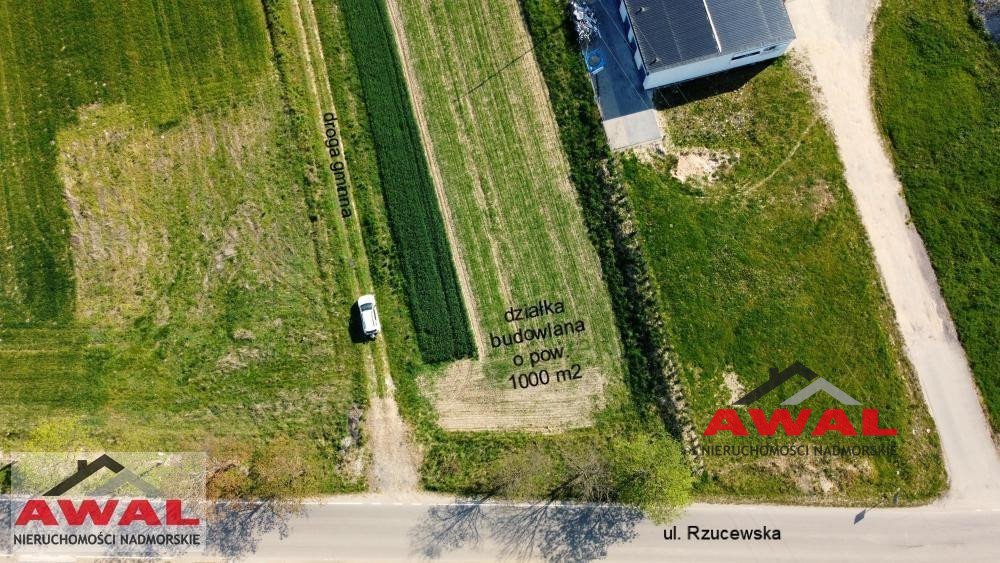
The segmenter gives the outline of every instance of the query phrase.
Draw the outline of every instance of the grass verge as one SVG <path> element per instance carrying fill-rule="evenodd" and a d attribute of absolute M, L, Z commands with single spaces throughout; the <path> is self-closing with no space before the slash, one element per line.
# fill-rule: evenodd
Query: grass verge
<path fill-rule="evenodd" d="M 985 403 L 994 433 L 1000 432 L 1000 337 L 996 320 L 1000 315 L 998 251 L 1000 247 L 1000 204 L 997 187 L 1000 183 L 1000 127 L 996 124 L 1000 108 L 1000 48 L 985 36 L 978 19 L 973 18 L 969 2 L 938 0 L 884 0 L 875 25 L 872 78 L 875 109 L 892 154 L 913 219 L 927 250 Z"/>
<path fill-rule="evenodd" d="M 945 484 L 934 427 L 909 368 L 863 230 L 855 211 L 831 133 L 819 116 L 808 83 L 787 57 L 772 64 L 734 71 L 661 92 L 659 97 L 669 138 L 665 152 L 623 157 L 623 178 L 637 210 L 644 247 L 660 290 L 660 305 L 671 329 L 696 427 L 704 430 L 713 414 L 768 378 L 768 370 L 800 361 L 869 408 L 879 409 L 881 424 L 899 430 L 894 438 L 845 437 L 834 434 L 753 440 L 725 434 L 702 438 L 702 447 L 753 443 L 894 447 L 886 454 L 853 456 L 703 456 L 708 471 L 699 489 L 704 496 L 826 503 L 874 501 L 897 489 L 908 503 L 933 498 Z M 794 380 L 752 405 L 768 412 L 802 385 Z M 814 424 L 824 409 L 842 407 L 830 397 L 814 396 L 806 404 Z M 858 420 L 862 407 L 845 407 L 849 416 Z"/>

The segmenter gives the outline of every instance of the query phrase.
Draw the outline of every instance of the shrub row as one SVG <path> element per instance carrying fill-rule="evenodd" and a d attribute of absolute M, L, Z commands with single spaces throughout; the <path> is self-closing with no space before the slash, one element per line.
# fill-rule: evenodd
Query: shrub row
<path fill-rule="evenodd" d="M 378 168 L 389 222 L 395 244 L 420 351 L 425 362 L 437 362 L 473 356 L 475 352 L 438 204 L 396 49 L 386 8 L 381 0 L 346 0 L 341 3 L 354 60 L 363 62 L 358 69 L 377 157 Z"/>

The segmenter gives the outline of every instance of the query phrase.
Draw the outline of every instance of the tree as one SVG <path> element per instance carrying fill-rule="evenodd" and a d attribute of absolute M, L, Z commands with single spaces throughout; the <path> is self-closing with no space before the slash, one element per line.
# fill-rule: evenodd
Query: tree
<path fill-rule="evenodd" d="M 614 486 L 618 501 L 639 507 L 654 522 L 662 524 L 674 518 L 680 509 L 689 503 L 693 477 L 684 460 L 679 444 L 674 440 L 641 435 L 640 436 L 612 439 L 608 459 L 615 482 Z"/>
<path fill-rule="evenodd" d="M 514 499 L 536 498 L 548 495 L 558 482 L 559 474 L 558 468 L 551 454 L 538 445 L 532 445 L 526 448 L 514 450 L 505 455 L 493 466 L 488 478 L 488 496 L 496 496 Z"/>
<path fill-rule="evenodd" d="M 248 462 L 250 455 L 250 449 L 246 443 L 234 437 L 212 437 L 208 439 L 205 447 L 208 455 L 206 473 L 206 492 L 209 499 L 236 499 L 248 494 L 251 486 L 249 475 Z"/>
<path fill-rule="evenodd" d="M 626 435 L 607 438 L 595 435 L 565 442 L 551 450 L 535 445 L 509 453 L 496 463 L 488 481 L 492 496 L 521 499 L 538 498 L 546 502 L 557 500 L 573 500 L 600 503 L 616 502 L 637 507 L 656 523 L 664 523 L 676 516 L 679 510 L 689 503 L 693 479 L 677 441 L 667 437 L 642 434 L 631 436 Z"/>
<path fill-rule="evenodd" d="M 252 485 L 252 493 L 260 499 L 272 501 L 303 497 L 306 492 L 313 489 L 307 460 L 300 443 L 285 436 L 273 439 L 261 449 L 256 451 L 251 459 L 249 474 Z"/>
<path fill-rule="evenodd" d="M 580 442 L 573 442 L 561 448 L 561 460 L 566 469 L 567 476 L 565 482 L 570 497 L 590 502 L 605 503 L 614 501 L 616 497 L 615 485 L 610 463 L 607 457 L 609 450 L 606 442 L 596 437 Z"/>

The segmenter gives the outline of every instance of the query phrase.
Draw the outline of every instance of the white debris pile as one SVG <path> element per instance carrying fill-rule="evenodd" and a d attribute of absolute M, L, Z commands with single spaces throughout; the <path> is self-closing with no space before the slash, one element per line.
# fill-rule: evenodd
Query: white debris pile
<path fill-rule="evenodd" d="M 589 45 L 592 39 L 601 37 L 597 22 L 592 9 L 588 6 L 578 1 L 574 0 L 571 4 L 574 18 L 575 26 L 579 40 L 585 45 Z"/>

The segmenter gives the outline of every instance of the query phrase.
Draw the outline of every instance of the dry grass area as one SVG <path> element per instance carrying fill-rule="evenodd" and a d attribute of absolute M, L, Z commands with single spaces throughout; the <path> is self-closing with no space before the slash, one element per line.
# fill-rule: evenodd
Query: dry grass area
<path fill-rule="evenodd" d="M 543 81 L 533 57 L 527 56 L 508 64 L 531 47 L 516 1 L 461 0 L 445 4 L 398 0 L 389 3 L 415 105 L 469 311 L 472 316 L 480 362 L 461 362 L 441 371 L 432 387 L 442 426 L 451 430 L 514 428 L 548 431 L 589 424 L 595 408 L 603 407 L 605 387 L 621 381 L 621 353 L 600 265 L 587 233 L 565 159 Z M 564 345 L 568 360 L 535 367 L 556 370 L 578 363 L 583 367 L 584 378 L 525 389 L 513 389 L 509 376 L 530 370 L 527 363 L 519 369 L 512 362 L 513 355 Z M 498 348 L 490 345 L 491 336 L 578 319 L 585 322 L 586 330 L 578 335 Z M 508 323 L 503 317 L 506 309 L 544 300 L 565 302 L 564 314 Z"/>
<path fill-rule="evenodd" d="M 307 262 L 307 249 L 286 245 L 271 224 L 263 228 L 261 223 L 270 221 L 261 206 L 248 199 L 223 212 L 225 219 L 219 223 L 211 220 L 212 211 L 226 209 L 225 177 L 244 172 L 248 183 L 260 176 L 274 125 L 260 104 L 242 106 L 220 120 L 205 115 L 194 117 L 161 133 L 136 121 L 126 105 L 104 106 L 94 104 L 78 110 L 79 125 L 58 134 L 58 169 L 72 218 L 72 244 L 77 291 L 76 318 L 83 322 L 122 326 L 144 313 L 150 302 L 157 300 L 173 274 L 170 261 L 176 242 L 167 223 L 151 220 L 163 216 L 181 198 L 198 210 L 192 215 L 199 240 L 206 246 L 206 256 L 198 264 L 201 287 L 196 300 L 200 305 L 234 269 L 245 266 L 253 270 L 261 282 L 271 284 L 279 280 L 281 266 L 274 261 L 282 253 Z M 223 169 L 207 166 L 208 159 L 224 154 L 233 168 Z M 157 311 L 158 324 L 165 323 L 170 311 Z"/>
<path fill-rule="evenodd" d="M 439 423 L 445 430 L 525 430 L 544 433 L 553 433 L 592 424 L 590 414 L 604 407 L 606 382 L 601 371 L 593 368 L 581 371 L 582 378 L 572 384 L 556 383 L 524 389 L 513 389 L 509 384 L 500 386 L 491 383 L 483 372 L 482 363 L 474 360 L 461 360 L 448 366 L 444 374 L 433 382 L 433 399 L 439 418 Z"/>
<path fill-rule="evenodd" d="M 672 176 L 682 182 L 693 181 L 700 181 L 712 184 L 717 180 L 717 173 L 729 165 L 730 157 L 724 153 L 712 151 L 702 148 L 683 149 L 677 153 L 677 161 L 671 172 Z"/>
<path fill-rule="evenodd" d="M 275 112 L 273 85 L 267 85 L 255 96 L 234 107 L 210 113 L 193 113 L 164 127 L 156 127 L 123 104 L 91 104 L 78 109 L 78 124 L 56 134 L 57 168 L 71 217 L 70 232 L 76 287 L 75 316 L 78 323 L 106 331 L 99 340 L 112 343 L 113 362 L 93 363 L 109 418 L 103 429 L 133 422 L 131 409 L 144 404 L 147 395 L 169 397 L 178 417 L 168 432 L 191 435 L 194 425 L 205 424 L 211 433 L 227 435 L 227 426 L 243 420 L 242 433 L 279 417 L 291 433 L 334 417 L 339 427 L 353 394 L 347 384 L 364 368 L 345 330 L 332 330 L 324 301 L 326 292 L 311 239 L 307 208 L 289 167 L 273 158 L 276 140 L 283 136 L 280 113 Z M 151 372 L 146 355 L 131 347 L 138 345 L 164 355 Z M 338 298 L 349 303 L 356 291 L 338 281 Z M 123 377 L 122 369 L 145 375 L 144 386 L 136 388 L 133 377 Z M 155 437 L 159 431 L 154 426 L 143 432 Z M 144 343 L 147 331 L 154 335 L 152 342 Z M 160 412 L 165 421 L 174 414 Z"/>
<path fill-rule="evenodd" d="M 0 204 L 0 243 L 16 247 L 0 254 L 0 448 L 61 450 L 68 448 L 167 451 L 205 450 L 236 462 L 233 496 L 257 494 L 252 460 L 277 459 L 306 470 L 294 486 L 305 494 L 363 489 L 364 445 L 349 437 L 348 417 L 366 404 L 367 375 L 375 371 L 369 349 L 352 342 L 349 312 L 368 269 L 358 228 L 351 230 L 340 215 L 327 165 L 319 107 L 331 107 L 320 88 L 302 83 L 327 80 L 300 70 L 317 47 L 302 25 L 272 35 L 267 28 L 291 21 L 291 3 L 244 0 L 222 4 L 130 2 L 72 9 L 59 2 L 0 3 L 0 115 L 8 115 L 1 128 L 0 189 L 12 195 Z M 64 32 L 47 34 L 53 20 Z M 63 244 L 72 259 L 62 260 Z"/>

